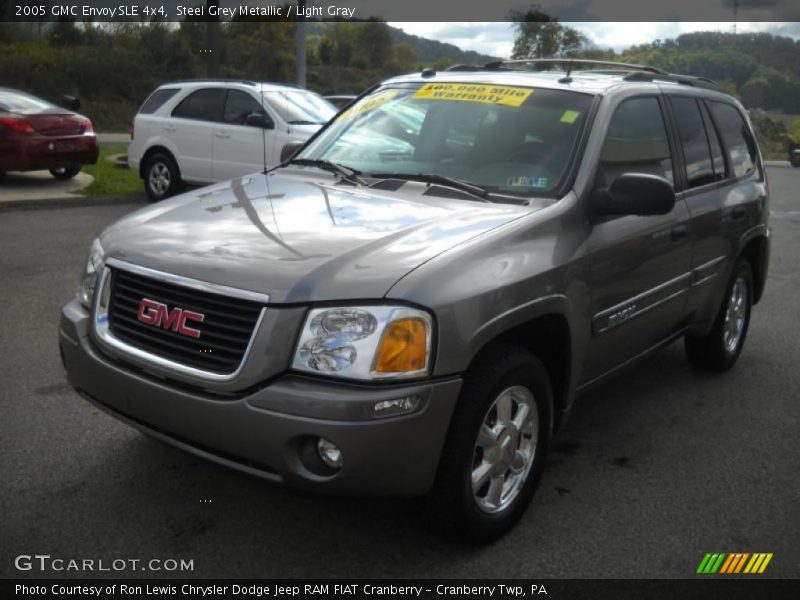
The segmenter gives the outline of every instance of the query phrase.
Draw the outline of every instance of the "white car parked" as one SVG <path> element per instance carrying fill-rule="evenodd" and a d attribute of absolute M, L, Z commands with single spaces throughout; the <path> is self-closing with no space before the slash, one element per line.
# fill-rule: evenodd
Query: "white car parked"
<path fill-rule="evenodd" d="M 143 179 L 147 193 L 153 200 L 159 200 L 179 192 L 185 183 L 203 184 L 230 179 L 272 167 L 280 162 L 281 151 L 286 144 L 305 141 L 336 113 L 337 109 L 317 94 L 292 85 L 233 80 L 203 80 L 171 83 L 157 88 L 144 103 L 133 121 L 128 156 L 129 167 L 137 170 Z"/>

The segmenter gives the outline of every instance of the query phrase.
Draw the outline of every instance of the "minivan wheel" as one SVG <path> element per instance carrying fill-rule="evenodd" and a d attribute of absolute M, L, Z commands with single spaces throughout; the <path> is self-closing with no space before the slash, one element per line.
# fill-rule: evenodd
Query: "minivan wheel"
<path fill-rule="evenodd" d="M 450 539 L 471 544 L 487 543 L 498 538 L 511 528 L 522 515 L 532 498 L 542 472 L 550 435 L 551 385 L 546 369 L 537 357 L 521 348 L 503 345 L 484 352 L 467 374 L 443 449 L 436 481 L 425 502 L 432 525 Z"/>
<path fill-rule="evenodd" d="M 179 192 L 182 187 L 179 170 L 174 160 L 169 154 L 158 152 L 148 158 L 144 171 L 144 181 L 147 194 L 152 200 L 157 201 L 164 199 Z"/>
<path fill-rule="evenodd" d="M 70 167 L 63 167 L 51 169 L 49 170 L 52 175 L 57 179 L 62 180 L 68 180 L 74 178 L 81 171 L 82 167 L 80 166 L 74 166 Z"/>
<path fill-rule="evenodd" d="M 749 324 L 753 294 L 753 281 L 752 270 L 747 260 L 741 259 L 736 264 L 711 331 L 706 336 L 685 336 L 685 348 L 688 359 L 695 367 L 705 370 L 722 372 L 729 370 L 736 362 L 744 346 Z"/>

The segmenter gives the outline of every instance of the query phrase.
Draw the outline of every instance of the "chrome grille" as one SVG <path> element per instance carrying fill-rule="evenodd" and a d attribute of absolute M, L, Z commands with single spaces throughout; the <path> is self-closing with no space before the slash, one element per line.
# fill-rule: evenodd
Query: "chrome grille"
<path fill-rule="evenodd" d="M 112 267 L 108 311 L 108 324 L 111 333 L 122 342 L 139 349 L 177 363 L 216 374 L 229 374 L 237 370 L 245 355 L 264 305 L 256 302 L 196 289 Z M 178 331 L 167 323 L 144 323 L 139 318 L 142 299 L 165 305 L 167 311 L 180 310 L 203 314 L 203 322 L 190 322 L 191 328 L 199 331 L 199 337 L 191 337 Z"/>

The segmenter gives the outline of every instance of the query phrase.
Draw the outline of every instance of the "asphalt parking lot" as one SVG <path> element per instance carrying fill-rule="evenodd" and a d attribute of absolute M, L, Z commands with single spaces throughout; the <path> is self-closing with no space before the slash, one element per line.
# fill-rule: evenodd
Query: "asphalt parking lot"
<path fill-rule="evenodd" d="M 539 493 L 517 529 L 488 548 L 464 548 L 439 540 L 421 525 L 413 501 L 330 498 L 295 492 L 205 462 L 147 438 L 92 407 L 68 388 L 57 354 L 57 327 L 60 307 L 74 294 L 89 244 L 105 225 L 142 204 L 0 211 L 0 363 L 3 377 L 0 381 L 0 577 L 79 576 L 75 573 L 16 571 L 13 557 L 22 554 L 45 554 L 66 558 L 180 558 L 194 560 L 194 573 L 145 573 L 149 576 L 238 577 L 692 577 L 705 552 L 771 552 L 775 555 L 763 577 L 800 577 L 800 341 L 800 194 L 800 169 L 771 168 L 773 245 L 770 275 L 764 300 L 754 310 L 747 346 L 735 370 L 720 377 L 693 372 L 684 357 L 679 343 L 579 399 L 568 425 L 555 440 Z M 124 571 L 115 575 L 138 576 L 144 573 Z"/>

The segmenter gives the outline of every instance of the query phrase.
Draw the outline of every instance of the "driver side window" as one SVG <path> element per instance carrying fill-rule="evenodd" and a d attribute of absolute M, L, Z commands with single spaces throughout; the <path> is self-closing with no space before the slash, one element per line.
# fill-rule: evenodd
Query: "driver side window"
<path fill-rule="evenodd" d="M 625 173 L 641 173 L 655 175 L 665 179 L 674 186 L 673 163 L 662 111 L 658 100 L 654 96 L 628 99 L 619 105 L 610 123 L 600 160 L 596 185 L 601 188 L 609 187 L 616 178 Z"/>
<path fill-rule="evenodd" d="M 252 114 L 263 115 L 265 114 L 263 107 L 258 101 L 249 94 L 238 90 L 228 90 L 226 99 L 223 118 L 224 122 L 239 125 L 245 125 L 248 116 Z"/>

